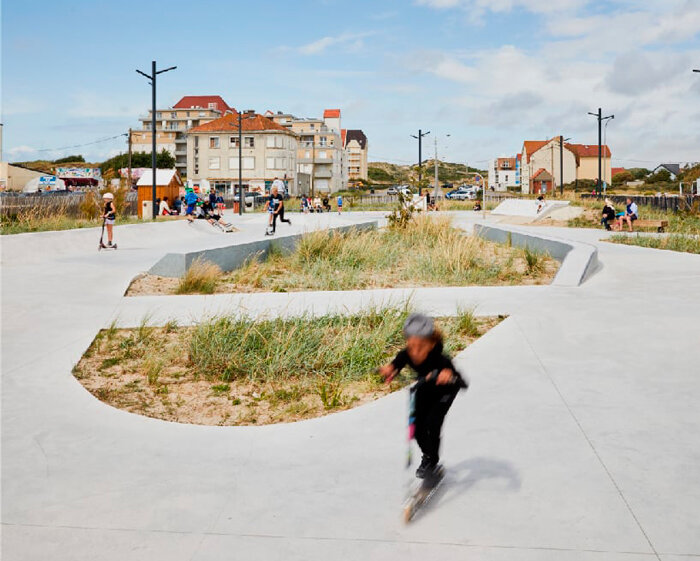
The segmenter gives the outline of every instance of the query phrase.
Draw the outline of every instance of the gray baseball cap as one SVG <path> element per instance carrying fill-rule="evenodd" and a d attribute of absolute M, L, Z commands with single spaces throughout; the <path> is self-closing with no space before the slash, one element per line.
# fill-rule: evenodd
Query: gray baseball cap
<path fill-rule="evenodd" d="M 434 319 L 419 313 L 414 313 L 409 316 L 404 324 L 403 331 L 405 337 L 415 336 L 422 337 L 430 337 L 434 332 Z"/>

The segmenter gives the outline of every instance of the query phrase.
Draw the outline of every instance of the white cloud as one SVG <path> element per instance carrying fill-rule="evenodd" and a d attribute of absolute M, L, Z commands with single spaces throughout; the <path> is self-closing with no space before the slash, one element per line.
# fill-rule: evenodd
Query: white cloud
<path fill-rule="evenodd" d="M 129 103 L 124 101 L 122 97 L 116 99 L 93 90 L 84 90 L 73 93 L 71 97 L 71 105 L 66 114 L 72 117 L 95 118 L 115 118 L 126 117 L 131 118 L 145 112 L 143 103 Z"/>
<path fill-rule="evenodd" d="M 597 140 L 595 120 L 586 113 L 602 107 L 605 114 L 615 113 L 615 120 L 608 125 L 608 141 L 613 150 L 613 158 L 660 160 L 697 160 L 700 141 L 700 111 L 696 110 L 700 81 L 700 76 L 690 73 L 694 61 L 700 61 L 700 42 L 692 42 L 700 32 L 700 0 L 620 0 L 608 4 L 609 14 L 582 8 L 587 2 L 571 1 L 557 4 L 557 11 L 547 9 L 546 2 L 518 0 L 420 0 L 416 3 L 443 10 L 452 9 L 498 12 L 520 8 L 538 14 L 552 39 L 539 41 L 536 45 L 507 45 L 475 52 L 445 51 L 419 52 L 407 57 L 405 66 L 412 72 L 418 70 L 451 82 L 450 97 L 442 100 L 446 107 L 459 108 L 451 114 L 467 127 L 499 128 L 513 149 L 519 149 L 521 140 L 543 138 L 562 133 L 574 137 L 574 142 L 593 143 Z"/>
<path fill-rule="evenodd" d="M 20 145 L 11 148 L 5 151 L 11 161 L 21 161 L 22 157 L 25 157 L 33 155 L 37 153 L 37 149 L 27 145 Z"/>
<path fill-rule="evenodd" d="M 363 39 L 374 34 L 371 32 L 363 32 L 361 33 L 345 33 L 334 36 L 326 36 L 307 44 L 300 46 L 297 50 L 300 54 L 307 55 L 314 55 L 321 54 L 331 47 L 341 48 L 345 51 L 356 51 L 362 48 L 364 44 Z"/>

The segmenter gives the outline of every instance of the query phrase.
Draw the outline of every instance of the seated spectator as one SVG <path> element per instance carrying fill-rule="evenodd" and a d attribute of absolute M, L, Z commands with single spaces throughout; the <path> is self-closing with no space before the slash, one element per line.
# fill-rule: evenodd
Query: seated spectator
<path fill-rule="evenodd" d="M 315 212 L 322 212 L 323 210 L 320 197 L 315 197 L 313 203 L 313 205 Z"/>
<path fill-rule="evenodd" d="M 627 202 L 626 207 L 625 213 L 618 218 L 617 229 L 619 231 L 621 231 L 623 226 L 623 222 L 626 222 L 631 233 L 633 231 L 633 227 L 632 223 L 638 219 L 638 208 L 636 204 L 632 199 L 628 197 L 626 201 Z"/>
<path fill-rule="evenodd" d="M 612 230 L 610 223 L 615 221 L 616 215 L 615 211 L 614 206 L 610 199 L 606 197 L 605 204 L 602 210 L 602 214 L 601 223 L 605 228 L 608 231 Z"/>
<path fill-rule="evenodd" d="M 164 196 L 159 205 L 159 215 L 170 215 L 175 213 L 170 209 L 168 202 L 168 197 Z"/>
<path fill-rule="evenodd" d="M 182 212 L 182 208 L 184 200 L 184 197 L 176 197 L 173 203 L 173 209 L 170 214 L 175 214 L 180 215 Z"/>
<path fill-rule="evenodd" d="M 475 211 L 479 211 L 482 209 L 480 201 L 477 199 L 474 204 L 473 209 Z"/>

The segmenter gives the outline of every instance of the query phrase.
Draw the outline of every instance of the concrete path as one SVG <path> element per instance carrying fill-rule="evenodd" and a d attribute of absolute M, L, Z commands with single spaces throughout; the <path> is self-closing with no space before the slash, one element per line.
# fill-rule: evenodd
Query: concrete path
<path fill-rule="evenodd" d="M 379 291 L 350 293 L 156 298 L 121 298 L 130 280 L 173 246 L 214 247 L 221 239 L 177 223 L 117 227 L 120 250 L 97 254 L 95 230 L 3 237 L 2 414 L 2 560 L 101 560 L 358 559 L 593 560 L 700 559 L 700 434 L 699 318 L 700 257 L 601 243 L 601 231 L 531 229 L 598 245 L 602 269 L 580 288 L 534 287 L 419 289 L 412 294 L 416 307 L 447 314 L 459 305 L 476 305 L 479 313 L 510 313 L 510 317 L 458 357 L 458 365 L 472 380 L 472 389 L 458 398 L 446 422 L 443 450 L 448 477 L 432 507 L 407 528 L 399 519 L 409 474 L 403 471 L 406 396 L 402 392 L 350 411 L 293 424 L 259 427 L 206 427 L 169 423 L 121 412 L 95 400 L 69 373 L 99 328 L 117 316 L 125 323 L 135 322 L 151 310 L 159 320 L 173 313 L 195 320 L 203 314 L 237 309 L 242 303 L 253 313 L 298 313 L 313 306 L 314 314 L 336 307 L 339 299 L 351 310 L 373 302 L 403 299 L 407 291 Z M 368 218 L 366 213 L 293 218 L 292 230 Z M 262 235 L 260 214 L 241 221 L 241 240 Z M 464 212 L 457 220 L 467 225 L 477 218 Z"/>

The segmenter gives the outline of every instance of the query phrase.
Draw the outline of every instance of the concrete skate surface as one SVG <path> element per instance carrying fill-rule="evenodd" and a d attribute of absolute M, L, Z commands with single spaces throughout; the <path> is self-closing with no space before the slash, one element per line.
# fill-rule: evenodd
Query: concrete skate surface
<path fill-rule="evenodd" d="M 643 561 L 700 559 L 700 375 L 700 296 L 700 256 L 604 243 L 605 231 L 537 227 L 529 231 L 597 246 L 601 269 L 579 287 L 464 287 L 310 293 L 122 298 L 129 281 L 174 247 L 198 249 L 263 238 L 266 215 L 229 217 L 240 232 L 214 235 L 179 221 L 115 227 L 118 251 L 97 252 L 99 229 L 2 237 L 2 560 L 7 561 L 183 560 L 278 559 L 295 560 L 362 559 Z M 407 393 L 399 392 L 359 408 L 303 422 L 259 427 L 186 426 L 130 414 L 99 402 L 74 379 L 70 371 L 99 330 L 115 318 L 127 325 L 151 313 L 156 323 L 176 314 L 194 321 L 206 314 L 246 310 L 252 314 L 358 309 L 377 302 L 400 301 L 410 295 L 416 308 L 445 315 L 473 305 L 479 314 L 509 313 L 509 317 L 455 359 L 458 366 L 471 380 L 471 388 L 458 396 L 446 420 L 442 452 L 447 474 L 441 491 L 408 527 L 401 522 L 401 508 L 412 474 L 404 470 Z M 379 213 L 291 214 L 293 226 L 279 225 L 277 235 L 367 220 Z M 452 212 L 456 223 L 468 229 L 480 216 Z"/>

